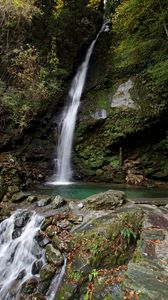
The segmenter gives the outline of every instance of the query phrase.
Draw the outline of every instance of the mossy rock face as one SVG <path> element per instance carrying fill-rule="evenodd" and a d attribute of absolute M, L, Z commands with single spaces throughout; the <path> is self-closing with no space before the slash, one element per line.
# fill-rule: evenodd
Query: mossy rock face
<path fill-rule="evenodd" d="M 96 287 L 97 287 L 93 293 L 93 299 L 103 299 L 110 296 L 110 289 L 106 285 L 106 284 L 117 270 L 114 270 L 118 264 L 125 264 L 130 257 L 136 244 L 136 240 L 138 237 L 142 222 L 142 215 L 141 211 L 134 211 L 130 213 L 123 213 L 115 220 L 111 219 L 110 217 L 96 220 L 90 227 L 95 229 L 87 229 L 76 234 L 71 241 L 70 247 L 70 252 L 72 255 L 69 260 L 68 258 L 66 272 L 57 294 L 58 299 L 78 299 L 87 294 L 87 286 L 90 283 L 94 283 Z M 124 270 L 125 266 L 119 270 Z M 118 278 L 119 278 L 119 274 L 117 273 Z M 114 291 L 115 287 L 113 287 Z"/>
<path fill-rule="evenodd" d="M 58 266 L 62 265 L 62 264 L 64 260 L 62 255 L 60 251 L 52 246 L 51 244 L 50 244 L 46 246 L 45 251 L 45 255 L 47 262 L 56 266 Z"/>
<path fill-rule="evenodd" d="M 23 201 L 27 199 L 28 195 L 29 196 L 31 195 L 28 193 L 21 192 L 17 193 L 14 193 L 11 200 L 12 200 L 12 202 L 18 203 Z"/>
<path fill-rule="evenodd" d="M 41 268 L 40 273 L 40 280 L 39 285 L 40 283 L 39 290 L 42 292 L 46 292 L 54 275 L 56 271 L 56 268 L 53 266 L 49 264 L 46 264 Z"/>
<path fill-rule="evenodd" d="M 85 200 L 85 206 L 90 209 L 100 210 L 105 209 L 109 209 L 111 210 L 117 207 L 120 207 L 126 201 L 126 197 L 125 193 L 121 191 L 109 190 L 109 191 L 95 195 L 91 196 Z"/>
<path fill-rule="evenodd" d="M 167 157 L 167 137 L 166 112 L 165 108 L 160 105 L 158 99 L 151 96 L 151 92 L 148 88 L 142 84 L 143 80 L 142 74 L 136 74 L 127 78 L 116 78 L 112 82 L 108 83 L 108 87 L 102 83 L 99 87 L 87 92 L 84 98 L 80 114 L 80 118 L 76 131 L 75 162 L 80 176 L 89 177 L 89 180 L 121 182 L 127 182 L 129 184 L 145 184 L 149 179 L 166 181 L 168 180 L 166 155 Z M 137 168 L 135 172 L 135 178 L 131 178 L 127 181 L 127 171 L 124 162 L 133 158 L 132 157 L 139 158 L 140 164 L 139 169 Z M 107 113 L 107 118 L 98 120 L 94 119 L 94 113 L 102 109 L 106 109 Z M 158 139 L 155 138 L 154 134 L 157 130 Z"/>
<path fill-rule="evenodd" d="M 7 186 L 4 181 L 3 177 L 0 175 L 0 202 L 5 194 L 6 194 L 7 190 Z"/>

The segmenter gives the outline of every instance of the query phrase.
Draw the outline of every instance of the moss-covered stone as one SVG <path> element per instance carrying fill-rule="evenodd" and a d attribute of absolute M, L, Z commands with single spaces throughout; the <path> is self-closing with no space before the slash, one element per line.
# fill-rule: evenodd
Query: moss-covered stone
<path fill-rule="evenodd" d="M 59 266 L 63 263 L 63 259 L 64 260 L 62 255 L 60 251 L 52 246 L 51 244 L 48 244 L 45 249 L 45 257 L 48 263 L 51 264 L 56 265 L 54 266 Z"/>
<path fill-rule="evenodd" d="M 53 266 L 49 264 L 46 264 L 41 268 L 40 273 L 40 288 L 39 286 L 40 291 L 45 292 L 46 292 L 54 275 L 56 271 L 56 268 Z"/>

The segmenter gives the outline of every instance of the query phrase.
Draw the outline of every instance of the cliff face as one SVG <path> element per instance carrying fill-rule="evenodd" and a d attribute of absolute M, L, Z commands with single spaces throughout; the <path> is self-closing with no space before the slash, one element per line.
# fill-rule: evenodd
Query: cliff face
<path fill-rule="evenodd" d="M 0 9 L 1 45 L 0 50 L 1 54 L 0 63 L 0 151 L 5 152 L 9 152 L 19 160 L 27 178 L 44 180 L 44 177 L 48 175 L 50 169 L 52 169 L 51 162 L 51 156 L 55 148 L 55 116 L 59 113 L 63 106 L 66 98 L 66 92 L 77 66 L 81 61 L 90 42 L 95 36 L 102 23 L 102 13 L 91 5 L 88 5 L 89 1 L 62 0 L 56 1 L 52 0 L 46 1 L 41 0 L 37 1 L 20 1 L 10 0 L 4 3 L 0 0 Z M 1 156 L 0 161 L 0 167 L 3 173 L 8 157 L 6 154 Z"/>
<path fill-rule="evenodd" d="M 150 183 L 152 179 L 167 181 L 168 177 L 168 167 L 166 158 L 168 153 L 167 90 L 168 77 L 166 53 L 167 45 L 166 14 L 164 10 L 166 3 L 163 1 L 162 3 L 150 0 L 149 2 L 132 0 L 130 1 L 125 0 L 111 3 L 109 1 L 107 7 L 107 13 L 111 19 L 111 30 L 104 35 L 102 35 L 98 43 L 92 60 L 90 73 L 88 77 L 88 87 L 90 88 L 85 94 L 82 103 L 76 137 L 75 154 L 75 160 L 77 168 L 83 176 L 90 180 L 122 182 L 126 182 L 132 184 L 145 184 Z"/>
<path fill-rule="evenodd" d="M 167 46 L 168 35 L 166 1 L 158 1 L 119 0 L 107 2 L 105 15 L 109 22 L 109 31 L 101 34 L 98 40 L 92 57 L 85 91 L 80 109 L 76 133 L 73 159 L 77 174 L 87 180 L 125 182 L 133 184 L 143 184 L 155 180 L 168 181 L 168 167 L 166 158 L 168 153 L 167 94 L 168 75 Z M 19 164 L 24 172 L 26 178 L 45 180 L 45 176 L 52 172 L 52 167 L 51 155 L 54 151 L 56 142 L 55 131 L 57 124 L 57 116 L 64 105 L 69 84 L 78 66 L 82 61 L 88 47 L 101 26 L 103 19 L 103 1 L 64 0 L 56 1 L 17 1 L 11 0 L 6 4 L 2 3 L 0 12 L 2 33 L 1 39 L 0 82 L 0 128 L 1 150 L 13 154 L 20 160 Z M 2 155 L 0 163 L 2 171 L 7 156 Z"/>

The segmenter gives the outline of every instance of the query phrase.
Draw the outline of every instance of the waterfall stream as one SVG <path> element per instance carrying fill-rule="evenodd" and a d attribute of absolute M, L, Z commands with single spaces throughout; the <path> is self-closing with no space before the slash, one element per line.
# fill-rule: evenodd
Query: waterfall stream
<path fill-rule="evenodd" d="M 30 213 L 18 210 L 9 218 L 3 221 L 0 225 L 0 260 L 1 264 L 0 271 L 0 299 L 6 300 L 10 300 L 17 299 L 17 296 L 24 282 L 33 277 L 32 271 L 33 263 L 39 259 L 42 259 L 42 253 L 40 248 L 34 238 L 40 228 L 43 218 L 34 212 L 30 217 L 29 215 Z"/>
<path fill-rule="evenodd" d="M 7 219 L 3 221 L 0 225 L 0 295 L 0 300 L 12 300 L 27 299 L 24 293 L 26 289 L 28 289 L 29 284 L 34 284 L 34 286 L 38 286 L 39 282 L 39 272 L 42 266 L 46 264 L 44 256 L 44 250 L 38 243 L 38 235 L 44 218 L 34 212 L 29 212 L 25 210 L 17 210 Z M 56 273 L 49 287 L 46 297 L 47 300 L 54 300 L 66 268 L 66 258 L 64 258 L 64 264 Z"/>
<path fill-rule="evenodd" d="M 104 23 L 96 37 L 88 49 L 85 59 L 78 69 L 76 75 L 72 81 L 70 89 L 68 95 L 68 105 L 66 105 L 63 111 L 60 123 L 59 125 L 60 131 L 57 150 L 57 159 L 56 174 L 52 177 L 56 180 L 53 180 L 52 184 L 65 184 L 69 182 L 72 178 L 71 157 L 73 139 L 76 121 L 78 109 L 80 104 L 80 101 L 84 87 L 86 79 L 89 63 L 95 44 L 101 32 L 103 32 L 106 28 L 106 23 Z"/>

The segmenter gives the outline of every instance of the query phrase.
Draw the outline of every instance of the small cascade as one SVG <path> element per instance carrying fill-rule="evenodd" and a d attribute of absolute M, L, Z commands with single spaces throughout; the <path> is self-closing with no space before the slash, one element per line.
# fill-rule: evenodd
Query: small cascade
<path fill-rule="evenodd" d="M 0 299 L 7 300 L 17 299 L 17 296 L 24 282 L 33 277 L 32 270 L 33 263 L 42 257 L 42 251 L 38 245 L 34 238 L 39 230 L 42 222 L 43 218 L 35 213 L 30 214 L 30 213 L 24 211 L 18 210 L 9 218 L 3 221 L 0 225 L 0 260 L 1 264 L 0 271 Z"/>
<path fill-rule="evenodd" d="M 101 29 L 92 43 L 88 49 L 84 62 L 80 65 L 74 78 L 72 81 L 70 89 L 68 95 L 68 104 L 65 108 L 62 114 L 61 120 L 59 125 L 60 129 L 60 133 L 58 143 L 57 152 L 56 167 L 56 171 L 53 177 L 53 181 L 49 182 L 52 184 L 64 184 L 69 183 L 72 177 L 71 158 L 72 146 L 75 127 L 77 116 L 78 109 L 80 104 L 80 101 L 84 87 L 90 59 L 96 42 L 100 34 L 107 29 L 107 24 L 105 21 Z"/>
<path fill-rule="evenodd" d="M 59 273 L 57 274 L 56 275 L 52 281 L 50 285 L 50 287 L 47 293 L 47 300 L 52 300 L 54 299 L 60 285 L 66 269 L 67 260 L 65 256 L 64 258 L 64 263 Z"/>
<path fill-rule="evenodd" d="M 5 220 L 0 225 L 0 260 L 1 264 L 0 271 L 0 299 L 5 300 L 14 300 L 25 299 L 25 294 L 24 294 L 26 287 L 29 282 L 34 282 L 37 291 L 40 283 L 39 278 L 39 272 L 41 268 L 46 262 L 43 247 L 38 244 L 39 240 L 40 228 L 44 219 L 43 217 L 33 212 L 29 212 L 25 210 L 17 210 L 12 216 Z M 47 300 L 54 300 L 57 291 L 64 275 L 66 267 L 66 258 L 65 256 L 63 266 L 57 270 L 53 279 L 45 296 Z"/>

